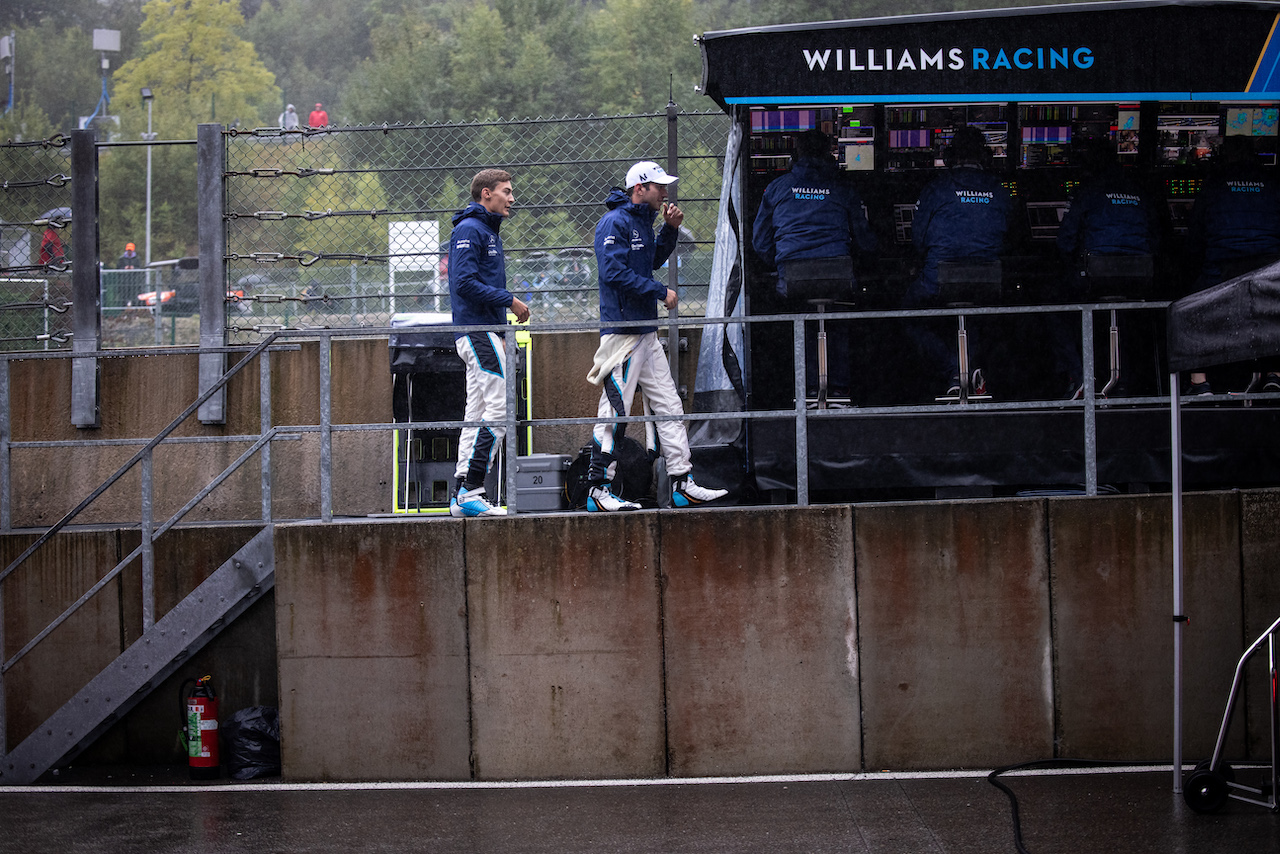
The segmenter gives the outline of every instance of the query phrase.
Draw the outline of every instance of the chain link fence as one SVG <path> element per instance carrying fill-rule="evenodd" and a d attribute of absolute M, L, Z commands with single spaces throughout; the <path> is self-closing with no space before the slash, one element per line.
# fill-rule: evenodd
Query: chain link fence
<path fill-rule="evenodd" d="M 508 121 L 287 131 L 276 128 L 225 131 L 226 343 L 253 343 L 277 328 L 387 327 L 394 313 L 450 310 L 446 256 L 453 214 L 468 204 L 470 179 L 481 168 L 498 167 L 511 171 L 517 202 L 503 229 L 510 289 L 530 305 L 535 323 L 594 321 L 598 316 L 593 234 L 609 189 L 621 183 L 629 164 L 646 158 L 666 163 L 669 142 L 674 137 L 680 181 L 673 189 L 685 214 L 677 263 L 682 315 L 701 315 L 705 311 L 728 118 L 718 111 Z M 58 135 L 43 141 L 0 144 L 0 349 L 16 351 L 71 347 L 71 162 L 69 137 Z M 147 270 L 114 270 L 114 255 L 99 266 L 103 347 L 199 344 L 198 258 L 157 259 Z"/>
<path fill-rule="evenodd" d="M 70 139 L 62 134 L 43 141 L 0 143 L 0 350 L 15 351 L 69 348 L 72 330 L 70 313 L 72 257 Z"/>
<path fill-rule="evenodd" d="M 594 321 L 597 317 L 594 229 L 609 189 L 621 183 L 629 164 L 642 159 L 667 160 L 669 124 L 667 113 L 656 114 L 286 132 L 273 128 L 227 132 L 226 221 L 228 344 L 251 343 L 279 328 L 387 326 L 396 312 L 450 311 L 446 264 L 452 215 L 469 203 L 470 178 L 483 167 L 499 167 L 512 173 L 517 206 L 502 229 L 510 289 L 530 304 L 535 322 Z M 728 118 L 718 112 L 677 114 L 671 123 L 678 149 L 678 201 L 686 213 L 678 262 L 682 313 L 696 315 L 705 311 Z"/>

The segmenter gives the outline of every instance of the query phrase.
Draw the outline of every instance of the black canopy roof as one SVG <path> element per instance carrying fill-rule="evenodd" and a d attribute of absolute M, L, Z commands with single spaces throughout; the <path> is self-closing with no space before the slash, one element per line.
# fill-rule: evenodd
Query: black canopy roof
<path fill-rule="evenodd" d="M 1048 100 L 1101 101 L 1146 100 L 1184 101 L 1276 98 L 1280 93 L 1280 37 L 1274 33 L 1280 3 L 1236 0 L 1120 0 L 1116 2 L 1079 3 L 787 25 L 705 33 L 699 39 L 704 58 L 703 91 L 725 107 L 731 104 L 779 105 L 788 103 L 998 101 Z"/>
<path fill-rule="evenodd" d="M 1168 314 L 1168 358 L 1171 371 L 1195 370 L 1218 365 L 1280 355 L 1280 261 L 1181 299 L 1171 305 Z"/>

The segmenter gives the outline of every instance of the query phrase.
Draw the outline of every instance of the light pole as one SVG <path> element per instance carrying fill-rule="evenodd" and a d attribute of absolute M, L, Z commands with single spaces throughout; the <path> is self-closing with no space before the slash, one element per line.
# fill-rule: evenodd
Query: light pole
<path fill-rule="evenodd" d="M 154 295 L 155 339 L 157 345 L 161 345 L 163 336 L 161 320 L 162 300 L 161 283 L 156 280 L 150 267 L 151 259 L 152 183 L 152 156 L 153 142 L 156 135 L 152 130 L 152 116 L 153 94 L 150 88 L 144 87 L 139 90 L 143 101 L 147 108 L 148 119 L 147 132 L 142 135 L 144 140 L 148 142 L 146 149 L 146 189 L 144 263 L 145 276 L 148 286 Z"/>
<path fill-rule="evenodd" d="M 149 144 L 146 151 L 146 198 L 145 221 L 145 252 L 144 263 L 148 268 L 151 262 L 151 229 L 152 207 L 152 150 L 153 146 Z M 147 132 L 142 135 L 144 140 L 151 144 L 157 135 L 152 131 L 152 116 L 153 94 L 150 88 L 144 87 L 140 90 L 142 99 L 147 108 L 148 119 L 147 124 Z"/>

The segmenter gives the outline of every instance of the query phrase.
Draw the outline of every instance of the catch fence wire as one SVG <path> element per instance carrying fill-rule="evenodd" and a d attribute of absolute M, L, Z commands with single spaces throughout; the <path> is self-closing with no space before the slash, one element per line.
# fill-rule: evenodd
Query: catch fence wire
<path fill-rule="evenodd" d="M 227 344 L 253 343 L 277 329 L 387 327 L 394 313 L 450 310 L 446 260 L 452 215 L 468 203 L 471 177 L 483 167 L 504 168 L 512 174 L 516 205 L 502 229 L 510 290 L 530 304 L 534 323 L 595 321 L 598 310 L 593 234 L 609 189 L 620 184 L 630 164 L 648 158 L 666 165 L 669 125 L 674 124 L 678 154 L 678 200 L 685 214 L 678 260 L 682 315 L 703 315 L 710 276 L 727 117 L 719 112 L 678 113 L 670 124 L 666 113 L 425 125 L 341 128 L 287 132 L 277 129 L 229 130 L 226 135 Z"/>
<path fill-rule="evenodd" d="M 72 330 L 70 311 L 72 258 L 71 221 L 71 158 L 69 137 L 58 135 L 45 140 L 0 143 L 0 351 L 69 349 Z"/>

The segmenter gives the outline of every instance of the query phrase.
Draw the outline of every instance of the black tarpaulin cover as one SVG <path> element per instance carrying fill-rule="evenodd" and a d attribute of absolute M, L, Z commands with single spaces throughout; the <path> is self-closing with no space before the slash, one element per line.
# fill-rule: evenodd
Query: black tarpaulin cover
<path fill-rule="evenodd" d="M 1168 351 L 1170 371 L 1196 370 L 1216 365 L 1253 360 L 1280 354 L 1280 261 L 1180 299 L 1171 305 L 1168 314 Z"/>

